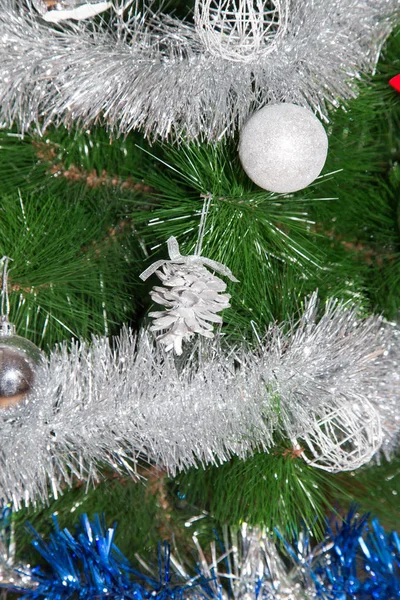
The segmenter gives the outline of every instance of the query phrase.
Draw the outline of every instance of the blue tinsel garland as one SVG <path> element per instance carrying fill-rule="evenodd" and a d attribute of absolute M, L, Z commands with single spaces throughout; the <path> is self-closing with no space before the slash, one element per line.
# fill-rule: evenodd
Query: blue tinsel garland
<path fill-rule="evenodd" d="M 115 525 L 107 529 L 103 520 L 96 516 L 93 523 L 83 514 L 78 532 L 74 537 L 67 529 L 61 530 L 54 516 L 54 532 L 47 543 L 31 528 L 34 536 L 33 545 L 48 564 L 47 572 L 39 567 L 31 569 L 32 582 L 36 585 L 31 589 L 13 588 L 26 600 L 55 600 L 111 598 L 115 600 L 220 600 L 225 593 L 217 576 L 212 568 L 206 570 L 199 564 L 197 574 L 192 578 L 185 578 L 172 569 L 168 545 L 159 546 L 158 557 L 158 577 L 152 577 L 136 570 L 114 543 Z M 287 572 L 293 583 L 293 594 L 290 598 L 320 598 L 326 600 L 390 600 L 400 598 L 400 540 L 397 533 L 386 534 L 376 518 L 368 525 L 367 516 L 358 517 L 353 509 L 341 524 L 327 529 L 327 534 L 323 543 L 313 548 L 306 532 L 292 546 L 279 535 L 294 565 Z M 270 586 L 264 586 L 258 573 L 252 589 L 254 600 L 273 600 L 284 597 L 280 587 L 275 595 Z M 235 593 L 235 600 L 242 600 L 241 596 L 249 598 L 248 594 Z M 233 595 L 228 589 L 227 596 Z M 308 580 L 308 588 L 303 587 Z"/>

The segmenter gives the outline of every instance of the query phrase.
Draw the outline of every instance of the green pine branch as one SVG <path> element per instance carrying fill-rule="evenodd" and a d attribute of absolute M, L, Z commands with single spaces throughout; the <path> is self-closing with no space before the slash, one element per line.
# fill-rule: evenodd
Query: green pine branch
<path fill-rule="evenodd" d="M 333 491 L 338 502 L 342 503 L 346 501 L 345 497 L 350 495 L 353 500 L 359 507 L 360 512 L 368 512 L 380 519 L 381 523 L 389 530 L 398 531 L 399 527 L 400 469 L 400 457 L 398 452 L 397 456 L 393 456 L 390 461 L 382 459 L 379 465 L 375 461 L 351 473 L 345 473 L 338 476 L 339 486 Z"/>
<path fill-rule="evenodd" d="M 27 137 L 22 140 L 6 131 L 0 134 L 0 252 L 14 258 L 10 272 L 11 316 L 20 333 L 44 346 L 74 334 L 77 338 L 112 329 L 130 317 L 139 323 L 141 313 L 132 311 L 133 291 L 139 304 L 144 303 L 145 287 L 137 290 L 137 275 L 144 266 L 142 247 L 151 255 L 148 262 L 166 254 L 165 242 L 171 234 L 180 239 L 182 254 L 194 252 L 204 195 L 212 195 L 202 253 L 228 265 L 241 282 L 229 285 L 233 307 L 223 315 L 231 335 L 252 336 L 251 320 L 261 328 L 275 320 L 284 320 L 297 311 L 304 296 L 318 287 L 321 298 L 335 297 L 360 301 L 365 310 L 382 310 L 390 317 L 398 312 L 400 292 L 399 202 L 400 95 L 388 86 L 388 79 L 400 71 L 400 37 L 397 32 L 389 41 L 374 77 L 361 84 L 360 96 L 332 114 L 329 154 L 323 177 L 306 190 L 286 196 L 272 195 L 253 186 L 240 167 L 234 142 L 207 146 L 149 147 L 136 135 L 113 141 L 100 127 L 88 132 L 49 129 L 44 138 Z M 287 451 L 281 441 L 275 454 L 258 454 L 247 461 L 235 459 L 222 466 L 190 471 L 169 485 L 181 503 L 207 510 L 220 521 L 236 523 L 243 520 L 296 532 L 302 519 L 318 536 L 321 527 L 314 520 L 336 505 L 346 504 L 351 496 L 391 523 L 395 523 L 398 490 L 398 458 L 388 465 L 366 467 L 354 475 L 332 476 L 311 468 Z M 79 489 L 65 495 L 63 513 L 102 512 L 121 521 L 127 544 L 136 539 L 139 547 L 153 546 L 157 536 L 152 526 L 160 510 L 159 499 L 154 504 L 139 484 L 111 482 L 89 494 Z M 135 507 L 139 528 L 134 531 L 127 526 L 133 515 L 126 507 Z M 110 234 L 129 218 L 132 226 Z M 59 510 L 62 504 L 55 504 L 47 511 Z"/>
<path fill-rule="evenodd" d="M 232 308 L 224 314 L 224 319 L 233 335 L 240 329 L 251 335 L 250 320 L 262 327 L 277 319 L 284 320 L 298 309 L 301 299 L 318 288 L 323 299 L 331 296 L 363 302 L 364 285 L 357 262 L 340 243 L 334 244 L 328 235 L 319 231 L 316 223 L 309 217 L 310 202 L 333 202 L 319 198 L 312 201 L 298 196 L 279 196 L 257 189 L 247 180 L 237 160 L 235 147 L 226 143 L 216 145 L 183 147 L 164 149 L 165 160 L 143 178 L 153 191 L 154 202 L 150 210 L 143 210 L 143 206 L 132 199 L 133 210 L 132 217 L 139 233 L 153 254 L 150 261 L 165 255 L 165 241 L 173 234 L 181 244 L 182 253 L 191 254 L 195 248 L 204 198 L 211 194 L 211 202 L 207 217 L 202 254 L 227 265 L 239 280 L 241 284 L 229 284 L 229 292 L 232 296 Z"/>
<path fill-rule="evenodd" d="M 208 511 L 219 523 L 235 525 L 244 520 L 252 525 L 263 526 L 272 533 L 277 526 L 291 536 L 298 534 L 303 525 L 318 538 L 324 534 L 324 518 L 328 512 L 334 511 L 335 500 L 333 492 L 343 500 L 349 502 L 350 495 L 334 476 L 309 466 L 291 448 L 278 443 L 273 452 L 256 454 L 246 460 L 235 458 L 225 464 L 197 470 L 192 469 L 176 478 L 173 483 L 175 491 L 190 503 Z"/>
<path fill-rule="evenodd" d="M 131 278 L 131 264 L 138 255 L 138 251 L 123 231 L 116 237 L 109 233 L 113 223 L 108 210 L 90 210 L 75 200 L 54 196 L 42 191 L 29 194 L 16 193 L 2 197 L 0 212 L 0 254 L 12 258 L 9 271 L 10 319 L 16 325 L 19 335 L 27 337 L 42 347 L 52 346 L 55 342 L 72 338 L 87 338 L 93 333 L 110 333 L 131 315 L 134 301 L 130 294 L 128 285 Z"/>

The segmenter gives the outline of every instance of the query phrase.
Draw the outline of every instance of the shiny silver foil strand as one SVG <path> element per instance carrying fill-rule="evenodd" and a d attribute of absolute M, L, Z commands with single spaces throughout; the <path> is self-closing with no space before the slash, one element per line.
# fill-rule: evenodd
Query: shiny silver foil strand
<path fill-rule="evenodd" d="M 284 554 L 271 533 L 259 528 L 250 526 L 244 521 L 239 529 L 224 527 L 219 545 L 212 541 L 208 555 L 212 558 L 207 560 L 206 554 L 195 533 L 193 539 L 198 555 L 198 565 L 201 575 L 205 578 L 214 597 L 223 600 L 315 600 L 323 597 L 317 589 L 311 573 L 311 563 L 314 557 L 308 540 L 300 533 L 296 546 L 297 554 L 296 561 L 286 553 Z M 185 573 L 185 568 L 171 554 L 171 563 L 181 573 Z M 227 550 L 221 555 L 221 541 Z M 200 578 L 193 578 L 194 584 Z"/>
<path fill-rule="evenodd" d="M 97 16 L 96 20 L 68 21 L 54 25 L 44 21 L 29 0 L 4 0 L 0 13 L 0 122 L 9 126 L 15 122 L 23 132 L 36 126 L 40 130 L 51 124 L 89 128 L 95 123 L 104 123 L 113 133 L 125 134 L 138 129 L 151 138 L 202 139 L 214 140 L 233 133 L 253 111 L 268 103 L 289 102 L 309 108 L 325 118 L 328 106 L 355 95 L 360 74 L 374 70 L 383 43 L 389 35 L 400 12 L 398 0 L 281 0 L 275 3 L 275 12 L 271 13 L 270 2 L 259 0 L 257 14 L 251 14 L 253 4 L 242 0 L 247 5 L 239 31 L 224 31 L 235 21 L 231 3 L 226 0 L 197 0 L 194 8 L 195 22 L 179 20 L 146 8 L 141 11 L 129 1 L 130 8 L 124 11 L 124 2 L 117 3 L 108 21 Z M 259 27 L 248 28 L 255 19 L 263 20 L 271 19 L 267 37 Z M 221 46 L 221 30 L 229 41 L 229 47 Z M 223 21 L 214 20 L 217 14 Z"/>
<path fill-rule="evenodd" d="M 135 337 L 127 329 L 113 342 L 105 337 L 94 338 L 90 344 L 82 341 L 56 348 L 38 375 L 38 384 L 27 402 L 0 412 L 0 496 L 16 506 L 47 498 L 49 484 L 55 497 L 76 478 L 90 482 L 100 476 L 100 463 L 135 476 L 138 457 L 163 466 L 170 473 L 194 465 L 224 462 L 234 455 L 244 458 L 256 450 L 269 451 L 276 433 L 299 443 L 314 431 L 319 419 L 331 411 L 342 414 L 344 424 L 348 415 L 362 416 L 367 406 L 374 425 L 366 421 L 364 462 L 368 461 L 382 442 L 385 453 L 393 452 L 399 432 L 399 387 L 393 384 L 399 372 L 398 330 L 375 316 L 359 321 L 356 307 L 346 308 L 335 302 L 328 303 L 321 319 L 317 319 L 317 296 L 312 295 L 298 324 L 272 325 L 257 348 L 224 346 L 223 339 L 199 340 L 180 357 L 173 357 L 158 346 L 150 333 L 142 331 Z M 347 458 L 352 449 L 350 439 L 343 454 L 344 463 L 335 470 L 352 468 Z M 303 445 L 309 461 L 316 460 Z"/>

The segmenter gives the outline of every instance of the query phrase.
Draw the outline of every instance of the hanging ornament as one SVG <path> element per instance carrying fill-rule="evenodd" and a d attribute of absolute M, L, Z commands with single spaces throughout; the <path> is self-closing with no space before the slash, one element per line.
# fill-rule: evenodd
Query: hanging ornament
<path fill-rule="evenodd" d="M 400 92 L 400 73 L 389 80 L 389 84 L 397 91 Z"/>
<path fill-rule="evenodd" d="M 3 270 L 0 327 L 0 408 L 6 408 L 21 403 L 30 393 L 34 385 L 38 366 L 42 361 L 41 351 L 30 341 L 15 334 L 15 326 L 8 321 L 9 305 L 7 284 L 9 257 L 3 257 Z"/>
<path fill-rule="evenodd" d="M 190 256 L 181 256 L 176 238 L 170 237 L 167 243 L 170 260 L 162 260 L 155 263 L 140 275 L 141 279 L 145 280 L 155 272 L 161 280 L 164 287 L 155 286 L 150 294 L 153 301 L 167 307 L 165 311 L 150 312 L 150 316 L 155 318 L 151 331 L 166 331 L 157 339 L 165 346 L 167 351 L 174 350 L 177 355 L 182 355 L 182 340 L 189 340 L 196 333 L 208 338 L 214 338 L 213 323 L 222 324 L 222 317 L 216 314 L 229 306 L 230 295 L 225 293 L 226 285 L 221 279 L 207 270 L 206 266 L 226 276 L 232 281 L 237 282 L 229 269 L 224 265 L 215 261 L 200 256 L 200 240 L 195 254 Z M 201 230 L 204 223 L 199 226 Z M 200 235 L 202 237 L 204 230 Z"/>
<path fill-rule="evenodd" d="M 366 376 L 361 378 L 358 391 L 360 395 L 368 400 L 368 404 L 372 405 L 379 414 L 383 437 L 380 453 L 376 457 L 379 463 L 382 453 L 389 461 L 399 445 L 400 437 L 400 405 L 399 401 L 400 393 L 400 329 L 397 323 L 384 321 L 379 334 L 381 341 L 381 348 L 374 351 L 370 358 L 375 374 L 373 380 L 369 376 L 368 370 L 362 371 Z"/>
<path fill-rule="evenodd" d="M 380 414 L 366 398 L 362 398 L 362 403 L 354 403 L 350 406 L 345 404 L 332 410 L 326 409 L 323 417 L 311 419 L 307 432 L 302 438 L 301 446 L 294 439 L 294 449 L 299 451 L 299 455 L 311 466 L 330 472 L 336 473 L 355 470 L 369 462 L 382 445 L 383 433 L 380 422 Z"/>
<path fill-rule="evenodd" d="M 196 0 L 194 18 L 200 40 L 211 55 L 224 59 L 244 63 L 251 62 L 269 54 L 275 50 L 281 38 L 285 35 L 287 27 L 288 4 L 287 0 L 242 0 L 238 2 L 230 0 Z"/>
<path fill-rule="evenodd" d="M 102 0 L 33 0 L 34 6 L 45 21 L 49 22 L 56 23 L 70 19 L 75 20 L 81 20 L 90 18 L 105 11 L 112 6 L 112 1 Z"/>
<path fill-rule="evenodd" d="M 328 141 L 326 133 L 322 125 L 312 112 L 302 107 L 287 103 L 266 106 L 252 115 L 245 125 L 240 136 L 239 155 L 243 168 L 251 180 L 262 188 L 275 193 L 291 193 L 305 188 L 317 178 L 325 163 L 328 147 Z"/>

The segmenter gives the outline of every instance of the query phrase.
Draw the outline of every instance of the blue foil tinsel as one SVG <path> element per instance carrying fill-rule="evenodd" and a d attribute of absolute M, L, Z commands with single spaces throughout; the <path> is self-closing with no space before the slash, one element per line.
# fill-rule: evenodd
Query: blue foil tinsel
<path fill-rule="evenodd" d="M 153 578 L 136 570 L 114 543 L 116 526 L 107 529 L 103 519 L 96 515 L 94 521 L 90 523 L 87 515 L 82 515 L 78 532 L 74 537 L 67 529 L 61 530 L 54 515 L 54 531 L 47 542 L 30 526 L 34 538 L 33 545 L 48 564 L 48 570 L 39 567 L 32 569 L 33 589 L 13 589 L 22 593 L 21 600 L 33 600 L 42 599 L 51 600 L 88 599 L 112 598 L 116 600 L 182 600 L 195 597 L 201 600 L 212 600 L 207 593 L 208 582 L 203 578 L 197 576 L 196 580 L 179 581 L 175 572 L 171 573 L 169 549 L 167 544 L 159 545 L 158 556 L 158 578 Z"/>
<path fill-rule="evenodd" d="M 277 532 L 287 556 L 282 562 L 273 540 L 264 545 L 264 568 L 260 571 L 260 559 L 248 560 L 253 555 L 244 549 L 259 543 L 254 529 L 247 527 L 242 530 L 242 555 L 238 554 L 238 560 L 243 562 L 243 583 L 238 577 L 235 585 L 228 584 L 224 593 L 220 577 L 230 577 L 229 568 L 225 575 L 216 571 L 216 564 L 205 566 L 203 554 L 199 559 L 197 569 L 193 577 L 178 574 L 177 570 L 173 569 L 168 544 L 159 545 L 157 574 L 153 577 L 137 570 L 120 551 L 114 543 L 116 527 L 106 528 L 104 520 L 96 516 L 92 524 L 85 514 L 81 519 L 78 533 L 74 537 L 67 529 L 61 530 L 54 516 L 54 531 L 48 542 L 44 541 L 32 527 L 34 546 L 47 563 L 48 569 L 32 568 L 32 589 L 17 589 L 22 600 L 55 600 L 112 598 L 118 600 L 220 600 L 224 597 L 236 600 L 301 600 L 400 600 L 400 540 L 397 533 L 387 534 L 376 518 L 368 525 L 368 515 L 358 516 L 353 508 L 343 521 L 327 528 L 326 536 L 322 544 L 312 547 L 308 533 L 304 531 L 298 539 L 290 543 Z M 266 585 L 272 576 L 271 566 L 273 562 L 284 580 L 276 585 Z M 219 565 L 222 569 L 227 553 L 223 547 Z"/>

